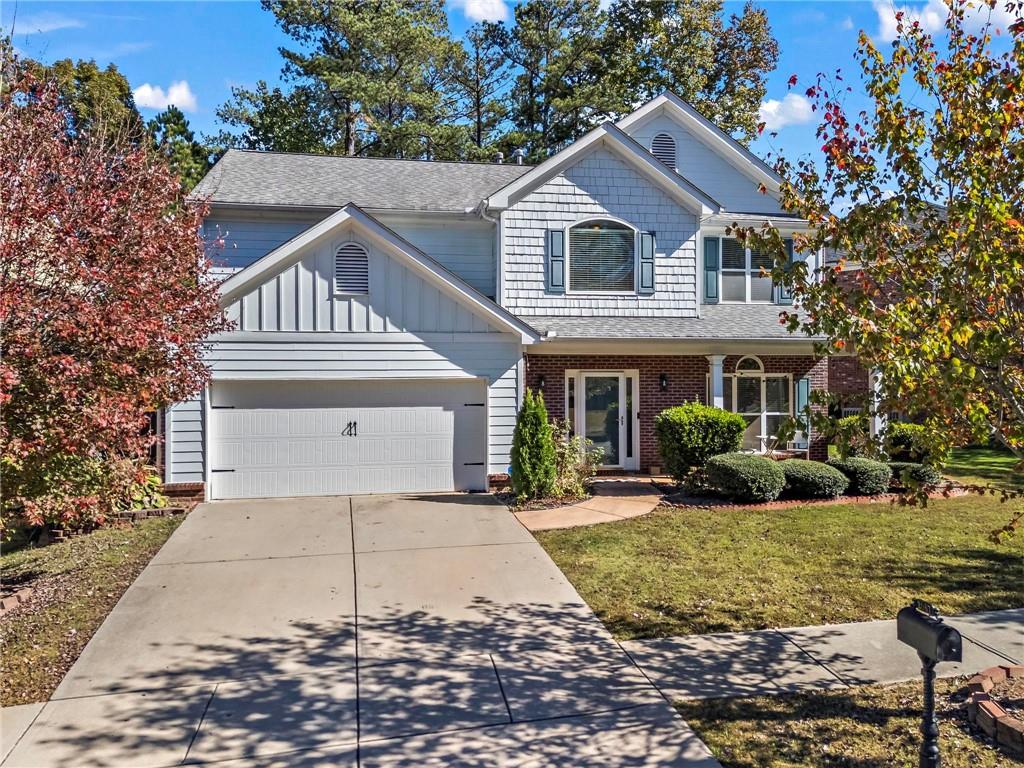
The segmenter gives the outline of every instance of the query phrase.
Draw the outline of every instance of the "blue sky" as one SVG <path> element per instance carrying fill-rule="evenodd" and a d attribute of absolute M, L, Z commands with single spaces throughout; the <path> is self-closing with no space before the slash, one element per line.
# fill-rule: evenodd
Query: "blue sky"
<path fill-rule="evenodd" d="M 45 61 L 63 58 L 92 58 L 102 65 L 114 62 L 130 81 L 144 117 L 150 117 L 171 100 L 182 108 L 198 133 L 217 133 L 216 107 L 229 97 L 231 85 L 253 85 L 259 78 L 277 83 L 281 61 L 276 49 L 289 41 L 275 26 L 273 16 L 254 2 L 48 2 L 41 0 L 1 0 L 0 21 L 7 32 L 14 28 L 14 46 L 26 55 Z M 752 148 L 761 155 L 779 150 L 791 157 L 815 152 L 815 119 L 801 93 L 820 71 L 842 70 L 856 90 L 856 69 L 853 56 L 860 28 L 878 40 L 891 38 L 895 8 L 891 0 L 849 2 L 761 0 L 781 47 L 780 67 L 770 75 L 764 114 L 778 135 L 761 137 Z M 459 34 L 474 20 L 507 18 L 511 0 L 449 0 L 448 12 L 452 33 Z M 940 0 L 900 4 L 930 29 L 939 30 L 945 14 Z M 800 85 L 790 91 L 786 80 L 795 73 Z M 727 11 L 740 10 L 741 2 L 726 2 Z"/>

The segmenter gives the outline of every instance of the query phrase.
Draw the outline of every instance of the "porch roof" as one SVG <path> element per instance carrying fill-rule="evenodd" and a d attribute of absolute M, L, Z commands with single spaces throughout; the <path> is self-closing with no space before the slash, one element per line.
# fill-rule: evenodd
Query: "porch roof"
<path fill-rule="evenodd" d="M 768 341 L 817 341 L 820 337 L 809 337 L 799 333 L 790 333 L 779 321 L 780 312 L 793 310 L 789 307 L 772 304 L 718 304 L 700 306 L 701 317 L 664 317 L 584 316 L 521 316 L 522 320 L 542 333 L 553 333 L 556 339 L 654 339 L 665 340 L 678 339 Z"/>

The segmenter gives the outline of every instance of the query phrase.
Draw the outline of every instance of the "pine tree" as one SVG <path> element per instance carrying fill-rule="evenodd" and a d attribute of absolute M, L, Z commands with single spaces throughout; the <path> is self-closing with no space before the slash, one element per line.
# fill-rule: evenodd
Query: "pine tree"
<path fill-rule="evenodd" d="M 555 482 L 555 456 L 554 437 L 542 393 L 534 393 L 527 388 L 514 431 L 511 455 L 511 470 L 513 491 L 518 500 L 535 499 L 550 495 Z"/>
<path fill-rule="evenodd" d="M 173 172 L 179 177 L 184 191 L 189 191 L 200 181 L 210 167 L 210 149 L 197 142 L 185 116 L 177 107 L 171 105 L 148 123 L 148 129 L 153 138 L 154 147 L 157 153 L 164 157 Z"/>
<path fill-rule="evenodd" d="M 471 146 L 467 154 L 471 159 L 488 160 L 493 159 L 496 143 L 501 137 L 501 129 L 508 110 L 501 97 L 510 75 L 508 61 L 486 24 L 478 24 L 468 30 L 464 39 L 464 51 L 456 71 L 455 80 L 456 93 L 462 105 L 461 109 L 462 117 L 466 120 Z"/>

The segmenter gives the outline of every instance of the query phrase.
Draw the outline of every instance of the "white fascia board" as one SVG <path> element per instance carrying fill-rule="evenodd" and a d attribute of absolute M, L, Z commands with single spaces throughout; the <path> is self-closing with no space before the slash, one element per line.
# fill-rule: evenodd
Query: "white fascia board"
<path fill-rule="evenodd" d="M 606 122 L 566 148 L 549 158 L 529 172 L 491 195 L 486 201 L 487 210 L 503 211 L 533 190 L 576 163 L 591 151 L 602 145 L 610 149 L 659 186 L 685 207 L 700 215 L 707 215 L 721 211 L 720 204 L 680 175 L 667 168 L 613 123 Z"/>
<path fill-rule="evenodd" d="M 523 344 L 531 344 L 540 338 L 539 333 L 510 313 L 503 309 L 396 233 L 351 203 L 306 230 L 223 282 L 220 287 L 220 303 L 224 309 L 260 284 L 270 275 L 298 258 L 301 252 L 313 246 L 346 224 L 358 226 L 360 230 L 398 256 L 455 300 L 469 305 L 480 314 L 499 325 L 517 334 Z"/>
<path fill-rule="evenodd" d="M 713 214 L 702 219 L 702 227 L 709 228 L 723 229 L 736 224 L 757 229 L 766 224 L 778 230 L 788 232 L 800 232 L 811 231 L 812 227 L 806 219 L 783 216 L 767 213 L 725 213 Z"/>
<path fill-rule="evenodd" d="M 679 121 L 707 146 L 740 171 L 755 181 L 763 183 L 768 190 L 778 193 L 782 181 L 781 177 L 763 161 L 701 114 L 697 110 L 670 91 L 665 91 L 633 112 L 619 120 L 616 125 L 627 132 L 629 128 L 642 123 L 660 111 L 664 111 Z"/>

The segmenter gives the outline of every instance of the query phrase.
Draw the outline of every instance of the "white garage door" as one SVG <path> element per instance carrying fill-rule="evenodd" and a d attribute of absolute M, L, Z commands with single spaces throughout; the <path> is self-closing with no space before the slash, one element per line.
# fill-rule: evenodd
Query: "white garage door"
<path fill-rule="evenodd" d="M 447 380 L 443 381 L 359 382 L 215 382 L 211 391 L 211 498 L 222 499 L 466 490 L 483 490 L 486 486 L 486 416 L 484 383 L 476 380 Z"/>

